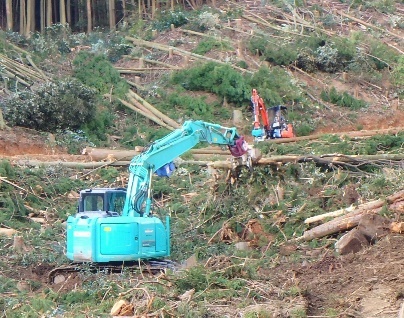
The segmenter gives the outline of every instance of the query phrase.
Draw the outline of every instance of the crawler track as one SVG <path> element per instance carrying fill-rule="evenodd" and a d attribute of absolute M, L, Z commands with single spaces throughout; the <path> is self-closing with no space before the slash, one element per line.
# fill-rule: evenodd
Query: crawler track
<path fill-rule="evenodd" d="M 48 282 L 53 284 L 56 276 L 59 275 L 63 275 L 76 272 L 90 271 L 95 273 L 99 272 L 108 273 L 120 273 L 126 270 L 137 271 L 144 273 L 155 274 L 160 272 L 164 272 L 168 269 L 175 270 L 179 268 L 178 264 L 170 260 L 147 260 L 149 261 L 131 262 L 121 262 L 102 264 L 104 263 L 73 263 L 60 266 L 53 269 L 48 273 Z"/>

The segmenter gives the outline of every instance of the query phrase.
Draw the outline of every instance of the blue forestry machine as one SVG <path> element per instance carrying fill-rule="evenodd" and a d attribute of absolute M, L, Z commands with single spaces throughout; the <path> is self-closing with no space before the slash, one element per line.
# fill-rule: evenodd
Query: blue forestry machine
<path fill-rule="evenodd" d="M 170 256 L 170 219 L 166 217 L 165 224 L 151 212 L 152 208 L 152 177 L 155 173 L 160 176 L 170 176 L 175 168 L 173 160 L 201 142 L 218 145 L 223 145 L 228 147 L 237 164 L 250 166 L 254 155 L 243 137 L 238 134 L 236 128 L 229 128 L 214 124 L 201 121 L 186 121 L 183 126 L 151 144 L 146 150 L 132 159 L 129 168 L 129 178 L 127 189 L 119 188 L 98 188 L 83 190 L 80 193 L 78 212 L 67 219 L 67 258 L 74 262 L 90 262 L 99 263 L 120 262 L 159 259 Z"/>

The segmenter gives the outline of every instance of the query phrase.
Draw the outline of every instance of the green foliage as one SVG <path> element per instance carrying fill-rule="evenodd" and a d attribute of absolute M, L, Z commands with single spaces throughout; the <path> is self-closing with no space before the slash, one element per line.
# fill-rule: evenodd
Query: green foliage
<path fill-rule="evenodd" d="M 75 42 L 74 37 L 70 28 L 68 25 L 56 24 L 51 25 L 53 26 L 46 27 L 43 33 L 35 32 L 28 38 L 26 44 L 28 47 L 29 51 L 34 52 L 36 56 L 44 59 L 49 57 L 53 55 L 58 55 L 60 54 L 65 55 L 71 52 L 71 47 L 75 46 Z"/>
<path fill-rule="evenodd" d="M 246 83 L 242 75 L 233 69 L 228 65 L 223 65 L 212 62 L 208 62 L 208 63 L 197 66 L 190 69 L 182 70 L 174 73 L 171 79 L 171 83 L 182 85 L 185 89 L 194 91 L 199 90 L 215 93 L 221 97 L 226 98 L 228 102 L 232 102 L 236 104 L 239 104 L 246 101 L 247 95 Z"/>
<path fill-rule="evenodd" d="M 369 39 L 368 41 L 370 46 L 369 51 L 370 56 L 369 59 L 374 66 L 375 70 L 381 70 L 396 62 L 400 56 L 397 52 L 386 46 L 383 42 L 378 39 Z"/>
<path fill-rule="evenodd" d="M 95 91 L 85 86 L 76 80 L 69 78 L 56 83 L 48 82 L 39 86 L 35 91 L 24 91 L 14 94 L 6 100 L 1 102 L 0 106 L 3 110 L 3 115 L 9 125 L 13 126 L 17 125 L 42 131 L 55 132 L 60 129 L 78 129 L 86 123 L 92 120 L 95 115 L 95 97 L 96 99 Z"/>
<path fill-rule="evenodd" d="M 119 97 L 124 97 L 129 88 L 128 84 L 121 78 L 119 73 L 104 55 L 94 54 L 87 52 L 80 52 L 73 61 L 74 69 L 74 76 L 87 86 L 95 89 L 100 95 L 113 93 L 115 95 Z"/>
<path fill-rule="evenodd" d="M 295 134 L 298 136 L 307 136 L 311 134 L 315 129 L 315 127 L 307 123 L 302 123 L 302 124 L 294 126 Z"/>
<path fill-rule="evenodd" d="M 241 61 L 238 61 L 234 64 L 237 66 L 244 69 L 248 69 L 248 64 L 243 60 L 239 60 Z"/>
<path fill-rule="evenodd" d="M 396 1 L 394 0 L 377 0 L 375 1 L 367 1 L 366 4 L 367 7 L 373 8 L 380 12 L 388 14 L 394 13 L 396 10 Z"/>
<path fill-rule="evenodd" d="M 258 37 L 251 37 L 248 47 L 250 51 L 256 54 L 262 55 L 265 60 L 276 65 L 288 65 L 297 59 L 298 54 L 297 52 L 295 43 L 291 42 L 285 42 L 271 38 L 268 38 L 264 36 Z"/>
<path fill-rule="evenodd" d="M 332 88 L 328 91 L 322 91 L 321 94 L 321 98 L 325 101 L 330 102 L 339 106 L 351 108 L 351 109 L 355 110 L 366 107 L 367 105 L 365 101 L 356 99 L 353 96 L 346 92 L 341 93 L 343 94 L 338 93 L 335 87 L 330 87 Z"/>
<path fill-rule="evenodd" d="M 163 31 L 169 29 L 170 29 L 172 23 L 175 27 L 179 27 L 188 23 L 188 13 L 184 11 L 180 10 L 175 10 L 173 11 L 161 11 L 159 15 L 156 19 L 152 24 L 152 28 L 158 31 Z"/>
<path fill-rule="evenodd" d="M 301 101 L 301 94 L 300 90 L 285 71 L 281 68 L 277 67 L 272 68 L 271 70 L 266 67 L 262 67 L 248 79 L 249 91 L 251 93 L 252 88 L 256 88 L 259 94 L 265 101 L 267 108 L 276 105 L 297 102 Z"/>
<path fill-rule="evenodd" d="M 106 133 L 108 128 L 112 127 L 114 122 L 115 116 L 112 112 L 112 110 L 107 108 L 102 108 L 104 109 L 99 109 L 93 119 L 87 123 L 83 126 L 83 130 L 86 134 L 90 140 L 92 140 L 99 146 L 108 145 L 107 143 L 108 141 Z"/>
<path fill-rule="evenodd" d="M 333 73 L 339 70 L 344 70 L 354 59 L 357 54 L 356 44 L 349 38 L 334 37 L 330 39 L 321 43 L 314 52 L 314 58 L 316 65 L 318 69 L 327 72 Z"/>
<path fill-rule="evenodd" d="M 209 281 L 211 277 L 209 272 L 205 268 L 198 266 L 191 268 L 184 273 L 185 275 L 176 280 L 175 285 L 179 292 L 180 293 L 194 288 L 196 292 L 201 291 L 209 287 Z"/>
<path fill-rule="evenodd" d="M 324 45 L 326 46 L 319 47 L 316 51 L 316 62 L 320 70 L 322 70 L 328 72 L 334 72 L 338 70 L 340 66 L 340 61 L 338 58 L 338 50 L 334 48 L 329 45 Z"/>
<path fill-rule="evenodd" d="M 195 120 L 199 119 L 211 122 L 217 121 L 217 118 L 230 118 L 230 110 L 221 106 L 217 103 L 213 104 L 208 104 L 206 101 L 206 97 L 196 97 L 188 95 L 177 93 L 173 93 L 168 96 L 165 99 L 166 104 L 161 107 L 167 110 L 167 113 L 173 113 L 174 118 L 179 115 L 178 110 L 181 110 L 181 115 L 185 116 L 185 119 L 190 119 Z"/>
<path fill-rule="evenodd" d="M 94 30 L 90 33 L 73 33 L 69 25 L 55 24 L 44 29 L 44 32 L 35 32 L 28 38 L 23 37 L 17 33 L 7 32 L 7 39 L 11 42 L 25 47 L 28 52 L 34 53 L 34 59 L 53 59 L 61 55 L 65 57 L 71 52 L 72 48 L 79 46 L 90 46 L 93 53 L 103 54 L 112 62 L 116 62 L 124 54 L 128 54 L 131 47 L 125 42 L 125 38 L 117 32 L 113 33 L 106 31 L 100 31 Z"/>
<path fill-rule="evenodd" d="M 103 55 L 112 63 L 117 62 L 122 56 L 130 53 L 132 46 L 128 45 L 124 37 L 118 32 L 113 33 L 102 31 L 93 30 L 93 32 L 87 34 L 85 39 L 83 39 L 83 44 L 91 45 L 91 53 L 98 55 Z"/>
<path fill-rule="evenodd" d="M 398 87 L 400 96 L 404 95 L 404 56 L 401 56 L 398 61 L 397 65 L 394 68 L 391 76 L 392 76 L 393 83 Z"/>
<path fill-rule="evenodd" d="M 259 311 L 247 311 L 244 316 L 246 318 L 269 318 L 273 317 L 273 313 L 269 311 L 262 309 L 257 310 Z"/>
<path fill-rule="evenodd" d="M 194 24 L 196 24 L 198 28 L 198 30 L 204 32 L 204 31 L 213 30 L 218 26 L 220 26 L 220 22 L 219 15 L 220 14 L 207 11 L 202 11 L 194 20 Z"/>
<path fill-rule="evenodd" d="M 12 166 L 8 160 L 0 160 L 0 176 L 7 178 L 14 178 L 15 176 L 15 172 Z"/>
<path fill-rule="evenodd" d="M 56 140 L 57 145 L 65 148 L 69 154 L 80 154 L 82 150 L 88 146 L 93 147 L 96 145 L 89 141 L 83 130 L 72 131 L 68 130 L 58 131 L 57 134 L 57 142 Z M 86 126 L 93 121 L 91 121 L 85 125 Z"/>
<path fill-rule="evenodd" d="M 227 42 L 223 41 L 219 41 L 213 38 L 209 38 L 199 42 L 196 48 L 191 51 L 196 54 L 203 55 L 210 51 L 214 49 L 225 50 L 231 50 L 231 46 Z"/>

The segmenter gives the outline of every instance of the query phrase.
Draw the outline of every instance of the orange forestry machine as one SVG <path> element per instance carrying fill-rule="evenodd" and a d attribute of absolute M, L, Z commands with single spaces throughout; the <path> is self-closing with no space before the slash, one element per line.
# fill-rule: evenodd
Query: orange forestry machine
<path fill-rule="evenodd" d="M 287 122 L 282 114 L 282 111 L 287 110 L 287 107 L 279 105 L 267 109 L 262 98 L 258 94 L 257 89 L 252 89 L 251 103 L 253 108 L 254 116 L 254 122 L 253 126 L 252 135 L 256 141 L 261 141 L 266 139 L 285 138 L 291 138 L 295 136 L 293 125 Z"/>

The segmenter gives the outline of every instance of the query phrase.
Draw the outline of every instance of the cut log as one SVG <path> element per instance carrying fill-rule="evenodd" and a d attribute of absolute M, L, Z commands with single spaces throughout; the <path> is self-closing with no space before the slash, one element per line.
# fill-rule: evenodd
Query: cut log
<path fill-rule="evenodd" d="M 341 209 L 334 211 L 311 217 L 307 218 L 304 222 L 305 224 L 309 224 L 324 220 L 325 219 L 327 218 L 339 216 L 353 211 L 358 207 L 356 207 L 352 205 L 350 207 Z"/>
<path fill-rule="evenodd" d="M 88 155 L 91 161 L 111 161 L 109 162 L 116 161 L 129 160 L 129 162 L 132 158 L 140 153 L 139 151 L 127 150 L 122 150 L 102 148 L 98 148 L 86 147 L 87 148 L 83 149 L 82 154 L 87 155 Z"/>
<path fill-rule="evenodd" d="M 152 113 L 158 118 L 159 118 L 167 124 L 175 129 L 180 127 L 180 124 L 175 121 L 164 114 L 157 109 L 145 100 L 140 96 L 131 90 L 129 90 L 129 92 L 130 96 L 137 100 L 139 102 Z"/>
<path fill-rule="evenodd" d="M 52 166 L 56 166 L 69 168 L 76 169 L 92 169 L 99 168 L 103 166 L 114 166 L 118 167 L 123 166 L 128 166 L 130 163 L 130 161 L 116 161 L 105 163 L 107 162 L 74 162 L 54 161 L 50 161 L 28 160 L 17 160 L 16 164 L 23 167 L 36 167 L 45 166 L 47 167 Z"/>
<path fill-rule="evenodd" d="M 335 219 L 326 223 L 320 225 L 314 228 L 304 232 L 303 236 L 297 239 L 309 240 L 326 236 L 332 234 L 351 229 L 357 226 L 363 216 L 370 213 L 374 214 L 380 212 L 384 203 L 391 204 L 397 201 L 402 201 L 404 198 L 404 190 L 401 191 L 389 196 L 384 200 L 380 199 L 375 201 L 369 202 L 368 206 L 365 204 L 351 212 L 346 215 L 338 217 Z"/>
<path fill-rule="evenodd" d="M 364 211 L 360 214 L 356 214 L 347 216 L 341 219 L 337 219 L 320 225 L 312 229 L 305 231 L 302 237 L 298 238 L 299 240 L 302 239 L 306 241 L 318 238 L 344 231 L 349 230 L 357 226 L 359 222 L 365 213 L 377 213 L 382 209 L 380 208 L 374 210 L 368 211 Z"/>
<path fill-rule="evenodd" d="M 131 109 L 139 113 L 149 119 L 162 126 L 170 130 L 172 130 L 174 129 L 170 126 L 169 126 L 158 118 L 154 116 L 150 115 L 150 113 L 148 113 L 144 112 L 144 111 L 128 102 L 121 99 L 118 99 L 122 104 Z"/>
<path fill-rule="evenodd" d="M 135 150 L 122 150 L 102 148 L 98 148 L 86 147 L 81 154 L 88 155 L 91 161 L 114 161 L 131 160 L 135 156 L 139 154 L 146 149 L 143 147 L 135 147 Z M 199 149 L 193 149 L 189 151 L 192 155 L 203 155 L 195 158 L 200 158 L 203 160 L 211 158 L 221 158 L 225 157 L 230 156 L 230 152 L 225 150 L 217 149 L 205 149 L 203 148 Z"/>
<path fill-rule="evenodd" d="M 365 210 L 370 210 L 378 208 L 384 205 L 385 201 L 386 202 L 395 208 L 399 208 L 402 206 L 400 202 L 404 200 L 404 190 L 402 190 L 386 198 L 386 200 L 380 199 L 368 202 L 360 205 L 356 207 L 352 206 L 338 210 L 319 215 L 308 218 L 303 222 L 308 224 L 320 221 L 325 219 L 329 217 L 334 217 L 339 216 L 345 214 L 347 215 L 353 213 L 361 213 Z"/>
<path fill-rule="evenodd" d="M 131 59 L 136 59 L 140 60 L 141 59 L 145 62 L 152 64 L 160 65 L 163 66 L 167 68 L 176 69 L 180 69 L 179 67 L 162 62 L 155 60 L 147 59 L 145 58 L 133 57 L 129 55 L 124 55 L 123 57 Z"/>
<path fill-rule="evenodd" d="M 370 130 L 366 130 L 350 132 L 345 132 L 329 134 L 329 135 L 346 136 L 349 138 L 356 138 L 369 137 L 381 134 L 394 134 L 404 130 L 404 127 L 399 127 L 390 129 Z M 270 139 L 265 142 L 278 143 L 286 143 L 318 139 L 324 136 L 326 134 L 314 134 L 316 135 L 304 136 L 300 137 L 288 138 Z"/>
<path fill-rule="evenodd" d="M 206 147 L 208 148 L 193 149 L 189 150 L 190 153 L 195 154 L 209 154 L 222 155 L 226 156 L 226 155 L 230 156 L 230 151 L 221 149 L 222 148 L 216 147 Z M 141 152 L 145 150 L 146 149 L 145 147 L 137 146 L 135 148 L 136 151 Z"/>
<path fill-rule="evenodd" d="M 404 233 L 404 222 L 392 222 L 390 226 L 390 229 L 392 233 L 397 233 L 401 234 Z"/>
<path fill-rule="evenodd" d="M 5 235 L 3 236 L 11 237 L 18 232 L 14 229 L 8 228 L 0 228 L 0 235 Z"/>

